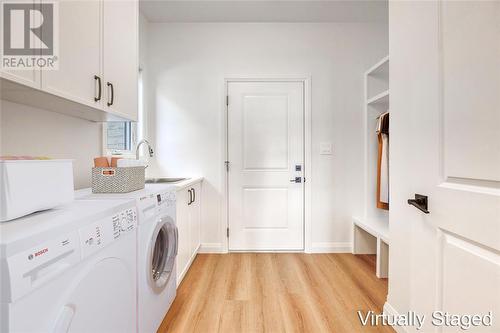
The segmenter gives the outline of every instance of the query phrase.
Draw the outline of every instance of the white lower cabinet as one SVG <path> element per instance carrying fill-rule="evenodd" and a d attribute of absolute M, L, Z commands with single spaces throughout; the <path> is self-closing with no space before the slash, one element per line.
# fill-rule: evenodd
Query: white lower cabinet
<path fill-rule="evenodd" d="M 190 185 L 177 191 L 176 221 L 178 229 L 179 240 L 178 244 L 177 265 L 177 284 L 179 285 L 182 281 L 197 253 L 200 246 L 201 220 L 201 181 Z"/>
<path fill-rule="evenodd" d="M 196 183 L 191 186 L 190 189 L 193 197 L 191 205 L 188 206 L 188 214 L 190 230 L 190 249 L 192 256 L 195 256 L 198 251 L 201 242 L 200 238 L 201 226 L 201 189 L 201 183 Z"/>

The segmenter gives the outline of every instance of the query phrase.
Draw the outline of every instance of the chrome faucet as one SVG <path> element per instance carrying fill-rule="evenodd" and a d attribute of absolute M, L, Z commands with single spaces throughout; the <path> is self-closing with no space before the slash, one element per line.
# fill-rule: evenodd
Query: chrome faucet
<path fill-rule="evenodd" d="M 141 145 L 145 143 L 146 145 L 147 143 L 148 147 L 149 156 L 152 157 L 154 156 L 154 152 L 152 146 L 151 148 L 151 144 L 146 140 L 144 139 L 140 141 L 139 142 L 136 147 L 136 159 L 139 160 L 139 150 Z"/>

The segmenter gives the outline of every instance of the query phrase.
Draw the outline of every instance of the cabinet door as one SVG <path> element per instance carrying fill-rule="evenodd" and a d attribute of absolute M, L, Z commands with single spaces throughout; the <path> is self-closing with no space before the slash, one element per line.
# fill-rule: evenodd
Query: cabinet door
<path fill-rule="evenodd" d="M 0 70 L 0 77 L 4 78 L 17 83 L 34 88 L 39 89 L 41 84 L 40 81 L 40 70 Z"/>
<path fill-rule="evenodd" d="M 192 191 L 194 191 L 194 201 L 189 207 L 189 218 L 191 241 L 191 255 L 195 255 L 199 248 L 200 244 L 200 234 L 201 220 L 200 222 L 201 214 L 201 184 L 199 183 L 192 186 Z"/>
<path fill-rule="evenodd" d="M 10 70 L 2 69 L 0 72 L 0 77 L 4 78 L 17 83 L 34 88 L 40 89 L 41 85 L 40 76 L 40 70 L 36 69 L 30 70 Z M 3 21 L 0 25 L 0 35 L 2 39 L 4 35 L 3 26 Z M 34 56 L 38 55 L 39 51 L 33 51 L 29 56 Z M 39 43 L 35 39 L 35 47 L 39 47 Z M 35 1 L 30 1 L 30 3 L 33 3 L 33 9 L 35 9 Z M 37 19 L 37 17 L 34 18 Z"/>
<path fill-rule="evenodd" d="M 96 101 L 95 98 L 99 97 L 98 83 L 94 76 L 96 75 L 102 78 L 101 71 L 101 34 L 102 28 L 101 23 L 102 5 L 101 1 L 63 1 L 59 0 L 59 45 L 58 70 L 42 71 L 42 89 L 48 92 L 79 103 L 100 108 L 104 97 Z"/>
<path fill-rule="evenodd" d="M 104 1 L 103 7 L 104 11 L 103 21 L 104 37 L 104 42 L 103 46 L 105 86 L 106 95 L 105 108 L 121 116 L 133 121 L 137 121 L 138 115 L 138 8 L 138 2 L 134 0 L 126 1 Z"/>
<path fill-rule="evenodd" d="M 187 266 L 191 255 L 191 248 L 189 220 L 189 208 L 188 204 L 190 199 L 189 196 L 188 189 L 182 189 L 177 192 L 177 197 L 176 206 L 177 210 L 176 223 L 178 230 L 178 243 L 177 266 L 177 284 L 181 284 L 180 283 L 187 270 Z"/>

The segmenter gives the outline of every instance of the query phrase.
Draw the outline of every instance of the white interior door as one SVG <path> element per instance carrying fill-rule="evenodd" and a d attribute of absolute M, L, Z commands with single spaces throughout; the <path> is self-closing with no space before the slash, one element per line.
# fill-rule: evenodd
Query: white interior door
<path fill-rule="evenodd" d="M 470 328 L 475 332 L 500 332 L 500 231 L 500 2 L 444 1 L 423 3 L 391 3 L 391 33 L 391 112 L 391 159 L 395 161 L 396 177 L 391 178 L 396 211 L 391 208 L 391 262 L 391 294 L 388 301 L 400 299 L 405 295 L 411 295 L 406 309 L 398 309 L 399 312 L 411 310 L 427 316 L 424 332 L 457 332 L 457 327 L 434 327 L 431 314 L 435 310 L 456 314 L 493 314 L 492 326 Z M 429 196 L 429 215 L 404 202 L 415 193 Z M 400 280 L 406 273 L 409 288 L 399 289 Z"/>
<path fill-rule="evenodd" d="M 304 184 L 303 180 L 304 160 L 304 88 L 302 82 L 228 82 L 228 153 L 229 167 L 228 178 L 229 250 L 303 250 L 304 200 Z"/>

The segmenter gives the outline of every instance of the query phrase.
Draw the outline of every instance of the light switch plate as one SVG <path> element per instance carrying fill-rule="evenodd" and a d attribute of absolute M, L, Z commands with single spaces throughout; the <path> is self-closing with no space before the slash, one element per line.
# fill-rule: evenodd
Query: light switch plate
<path fill-rule="evenodd" d="M 320 145 L 320 155 L 332 155 L 333 153 L 333 148 L 332 143 L 328 142 L 321 142 Z"/>

